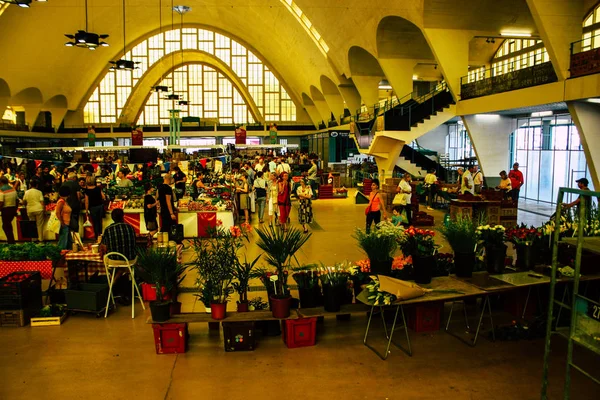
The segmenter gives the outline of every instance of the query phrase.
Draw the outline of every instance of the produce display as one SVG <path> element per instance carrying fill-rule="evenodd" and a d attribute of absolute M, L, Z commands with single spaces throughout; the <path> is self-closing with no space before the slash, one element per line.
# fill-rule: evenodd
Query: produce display
<path fill-rule="evenodd" d="M 17 282 L 22 282 L 30 278 L 33 274 L 34 273 L 23 273 L 21 274 L 12 274 L 8 276 L 5 278 L 3 278 L 1 282 L 12 282 L 10 283 Z"/>
<path fill-rule="evenodd" d="M 121 200 L 113 200 L 115 201 L 111 201 L 109 205 L 108 210 L 111 211 L 118 208 L 119 209 L 124 209 L 125 205 L 126 202 Z"/>
<path fill-rule="evenodd" d="M 217 207 L 208 202 L 198 201 L 190 201 L 188 205 L 188 211 L 201 211 L 199 212 L 205 211 L 203 212 L 210 211 L 217 211 Z"/>
<path fill-rule="evenodd" d="M 132 198 L 126 202 L 124 208 L 127 209 L 143 209 L 144 205 L 144 200 L 140 198 Z"/>

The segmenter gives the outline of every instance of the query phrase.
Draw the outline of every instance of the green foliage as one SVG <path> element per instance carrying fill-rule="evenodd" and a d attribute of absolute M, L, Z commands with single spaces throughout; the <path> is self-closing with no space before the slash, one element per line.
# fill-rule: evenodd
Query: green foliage
<path fill-rule="evenodd" d="M 257 263 L 261 256 L 261 254 L 249 263 L 245 255 L 244 257 L 244 262 L 240 262 L 239 259 L 235 265 L 234 272 L 234 276 L 237 280 L 237 282 L 233 282 L 233 287 L 240 297 L 240 301 L 247 301 L 247 292 L 248 286 L 250 279 L 256 278 L 260 278 L 260 273 L 255 267 Z"/>
<path fill-rule="evenodd" d="M 136 265 L 138 273 L 145 281 L 156 285 L 156 291 L 157 301 L 164 302 L 162 287 L 165 287 L 165 294 L 170 293 L 183 281 L 187 267 L 180 264 L 177 260 L 176 249 L 168 247 L 153 247 L 146 249 L 138 249 L 137 256 L 138 261 Z"/>
<path fill-rule="evenodd" d="M 362 250 L 364 251 L 370 260 L 385 261 L 392 257 L 398 248 L 398 241 L 403 235 L 404 231 L 402 227 L 397 227 L 390 223 L 386 222 L 381 222 L 372 230 L 368 233 L 364 230 L 357 228 L 353 236 L 357 241 Z"/>
<path fill-rule="evenodd" d="M 444 237 L 449 243 L 455 253 L 470 253 L 475 251 L 475 247 L 478 241 L 478 237 L 476 229 L 479 224 L 475 223 L 470 217 L 458 214 L 454 220 L 450 220 L 447 225 L 441 227 L 441 232 Z"/>
<path fill-rule="evenodd" d="M 311 264 L 293 268 L 293 273 L 292 277 L 297 284 L 299 289 L 310 289 L 318 286 L 319 281 L 319 277 L 318 273 L 315 269 L 317 264 Z"/>
<path fill-rule="evenodd" d="M 57 245 L 51 244 L 38 244 L 31 242 L 20 244 L 0 244 L 0 260 L 7 261 L 45 261 L 47 260 L 56 261 L 61 258 L 60 249 Z"/>
<path fill-rule="evenodd" d="M 277 295 L 282 296 L 289 295 L 289 290 L 287 286 L 287 274 L 289 269 L 291 269 L 291 263 L 292 259 L 296 259 L 295 255 L 308 240 L 312 234 L 305 234 L 297 228 L 291 227 L 286 231 L 269 226 L 256 230 L 259 237 L 257 244 L 260 249 L 264 251 L 267 263 L 276 269 L 278 277 L 276 282 L 277 290 Z"/>

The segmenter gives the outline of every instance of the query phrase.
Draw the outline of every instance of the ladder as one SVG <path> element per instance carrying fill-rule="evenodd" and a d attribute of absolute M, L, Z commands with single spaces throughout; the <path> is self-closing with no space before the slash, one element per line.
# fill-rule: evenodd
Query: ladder
<path fill-rule="evenodd" d="M 573 362 L 573 348 L 575 344 L 592 352 L 600 357 L 600 302 L 587 298 L 579 293 L 581 258 L 584 249 L 600 254 L 600 237 L 584 237 L 584 223 L 588 218 L 588 210 L 591 206 L 591 197 L 600 197 L 600 192 L 596 192 L 560 187 L 558 195 L 555 217 L 555 229 L 552 241 L 552 265 L 544 358 L 541 396 L 541 400 L 547 400 L 549 362 L 552 334 L 559 334 L 568 340 L 565 382 L 563 390 L 563 399 L 570 400 L 571 370 L 574 369 L 600 385 L 600 380 Z M 576 246 L 573 286 L 573 290 L 569 295 L 569 302 L 555 300 L 555 295 L 557 279 L 558 253 L 558 245 L 560 237 L 561 210 L 565 193 L 579 195 L 581 200 L 578 207 L 579 222 L 577 226 L 576 238 L 566 239 L 562 241 Z M 554 305 L 572 311 L 568 331 L 562 333 L 557 326 L 554 333 L 552 329 Z"/>

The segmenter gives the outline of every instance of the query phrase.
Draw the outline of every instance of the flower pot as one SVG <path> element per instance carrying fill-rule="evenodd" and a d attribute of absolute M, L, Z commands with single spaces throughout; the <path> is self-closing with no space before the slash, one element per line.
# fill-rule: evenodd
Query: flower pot
<path fill-rule="evenodd" d="M 536 247 L 529 245 L 517 245 L 516 248 L 517 253 L 516 268 L 525 271 L 532 270 L 536 263 L 536 255 L 537 257 Z"/>
<path fill-rule="evenodd" d="M 291 295 L 283 298 L 279 298 L 271 295 L 270 299 L 270 303 L 273 317 L 281 319 L 288 318 L 290 314 Z"/>
<path fill-rule="evenodd" d="M 241 301 L 243 302 L 238 301 L 237 304 L 237 311 L 238 313 L 247 312 L 249 311 L 249 305 L 248 301 Z"/>
<path fill-rule="evenodd" d="M 323 285 L 324 299 L 324 307 L 325 311 L 330 312 L 338 312 L 344 302 L 346 294 L 346 285 L 329 286 L 331 285 Z"/>
<path fill-rule="evenodd" d="M 471 277 L 474 268 L 475 260 L 475 253 L 471 252 L 467 253 L 455 252 L 454 255 L 455 272 L 457 277 Z"/>
<path fill-rule="evenodd" d="M 299 289 L 300 307 L 303 308 L 314 308 L 319 306 L 321 295 L 321 291 L 318 285 L 311 288 Z"/>
<path fill-rule="evenodd" d="M 493 274 L 500 274 L 504 272 L 505 262 L 507 247 L 506 245 L 491 245 L 486 247 L 486 259 L 487 269 L 488 273 Z"/>
<path fill-rule="evenodd" d="M 174 315 L 181 314 L 181 307 L 182 303 L 178 301 L 173 301 L 175 302 L 171 302 L 171 306 L 170 311 L 171 315 Z"/>
<path fill-rule="evenodd" d="M 435 256 L 413 256 L 414 278 L 415 283 L 422 284 L 427 284 L 431 282 L 432 274 L 433 269 L 434 271 L 436 261 Z"/>
<path fill-rule="evenodd" d="M 391 257 L 386 260 L 382 260 L 370 259 L 370 265 L 371 273 L 379 275 L 387 275 L 387 276 L 391 275 L 392 266 L 393 260 Z"/>
<path fill-rule="evenodd" d="M 211 302 L 211 315 L 212 319 L 217 320 L 221 320 L 225 318 L 226 316 L 226 310 L 227 304 L 226 302 L 222 303 L 217 303 L 213 302 L 212 304 Z"/>
<path fill-rule="evenodd" d="M 170 319 L 171 313 L 171 302 L 162 302 L 154 301 L 150 302 L 150 306 L 151 314 L 153 322 L 164 322 Z"/>

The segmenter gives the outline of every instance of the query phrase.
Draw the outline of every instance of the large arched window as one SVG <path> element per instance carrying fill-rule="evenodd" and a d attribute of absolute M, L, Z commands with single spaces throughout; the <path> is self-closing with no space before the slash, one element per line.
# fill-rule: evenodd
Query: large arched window
<path fill-rule="evenodd" d="M 478 81 L 487 78 L 501 75 L 550 61 L 547 51 L 541 40 L 533 39 L 506 39 L 497 51 L 492 61 L 490 74 L 486 74 L 486 70 L 485 66 L 470 70 L 468 74 L 468 83 Z"/>
<path fill-rule="evenodd" d="M 583 23 L 582 47 L 581 52 L 586 51 L 600 47 L 600 4 L 598 4 L 585 19 Z"/>
<path fill-rule="evenodd" d="M 92 94 L 84 108 L 84 123 L 116 123 L 133 89 L 144 73 L 155 63 L 166 55 L 186 49 L 203 51 L 218 58 L 231 68 L 247 88 L 259 111 L 266 121 L 296 121 L 296 106 L 277 78 L 264 62 L 242 44 L 224 35 L 204 29 L 192 28 L 182 28 L 159 33 L 138 44 L 123 57 L 138 63 L 138 68 L 132 71 L 116 70 L 109 70 Z M 188 93 L 193 92 L 203 82 L 193 79 L 178 83 L 177 73 L 175 79 L 175 88 L 182 92 L 186 85 Z M 225 109 L 221 113 L 218 97 L 209 96 L 206 100 L 217 103 L 217 115 L 234 114 Z M 195 109 L 190 107 L 190 116 L 204 117 L 202 115 L 193 115 Z M 143 114 L 143 120 L 151 121 L 152 117 Z M 180 63 L 180 56 L 175 54 L 175 62 Z M 204 104 L 204 98 L 201 104 L 196 103 L 197 107 Z M 229 103 L 224 101 L 223 106 L 227 107 Z M 182 76 L 190 72 L 185 72 L 181 70 Z M 239 123 L 250 121 L 233 121 Z"/>

